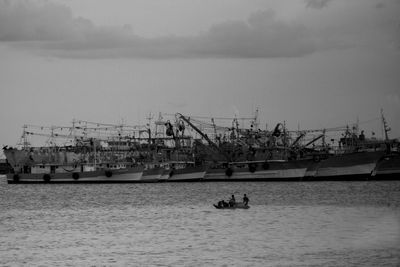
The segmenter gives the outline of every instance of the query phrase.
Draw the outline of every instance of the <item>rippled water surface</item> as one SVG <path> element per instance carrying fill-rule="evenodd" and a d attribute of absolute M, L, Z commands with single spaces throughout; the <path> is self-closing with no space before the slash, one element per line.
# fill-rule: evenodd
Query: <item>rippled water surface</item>
<path fill-rule="evenodd" d="M 244 182 L 133 184 L 74 184 L 8 185 L 3 177 L 0 186 L 0 266 L 24 265 L 29 266 L 219 266 L 400 266 L 400 181 L 376 182 L 292 182 L 288 183 Z M 240 198 L 246 192 L 250 198 L 251 209 L 246 210 L 216 210 L 212 204 L 233 194 Z"/>

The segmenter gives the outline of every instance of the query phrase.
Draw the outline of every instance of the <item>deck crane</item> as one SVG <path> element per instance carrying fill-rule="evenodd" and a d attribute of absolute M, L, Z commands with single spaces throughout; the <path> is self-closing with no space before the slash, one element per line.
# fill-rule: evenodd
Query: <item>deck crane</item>
<path fill-rule="evenodd" d="M 290 146 L 290 148 L 292 148 L 296 146 L 301 139 L 302 138 L 306 135 L 304 132 L 300 134 L 296 139 Z"/>
<path fill-rule="evenodd" d="M 176 113 L 176 117 L 183 120 L 184 121 L 189 125 L 206 140 L 210 145 L 211 146 L 224 156 L 227 160 L 229 163 L 231 160 L 231 156 L 229 155 L 224 151 L 207 136 L 208 135 L 204 133 L 197 127 L 192 123 L 191 123 L 190 119 L 179 113 Z"/>
<path fill-rule="evenodd" d="M 306 147 L 312 144 L 318 140 L 324 137 L 324 134 L 318 136 L 317 137 L 310 141 L 306 144 L 303 146 Z"/>

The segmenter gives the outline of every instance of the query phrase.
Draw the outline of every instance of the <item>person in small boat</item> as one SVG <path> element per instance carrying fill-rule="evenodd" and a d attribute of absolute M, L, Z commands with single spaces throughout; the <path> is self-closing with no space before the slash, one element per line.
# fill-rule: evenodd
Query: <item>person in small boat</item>
<path fill-rule="evenodd" d="M 229 207 L 229 204 L 223 200 L 222 200 L 218 202 L 217 206 L 220 208 Z"/>
<path fill-rule="evenodd" d="M 246 194 L 244 194 L 243 201 L 244 205 L 247 206 L 248 206 L 249 199 Z"/>
<path fill-rule="evenodd" d="M 236 201 L 234 195 L 232 195 L 231 199 L 229 201 L 229 205 L 230 207 L 234 207 L 236 205 Z"/>

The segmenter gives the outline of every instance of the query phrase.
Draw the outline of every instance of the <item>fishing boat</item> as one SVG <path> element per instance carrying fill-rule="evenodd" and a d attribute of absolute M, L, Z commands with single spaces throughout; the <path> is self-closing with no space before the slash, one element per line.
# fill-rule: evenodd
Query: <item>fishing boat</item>
<path fill-rule="evenodd" d="M 292 131 L 287 129 L 285 122 L 279 123 L 271 130 L 259 128 L 258 110 L 252 118 L 228 118 L 232 122 L 228 125 L 217 125 L 215 117 L 208 122 L 193 116 L 186 116 L 180 113 L 172 114 L 171 119 L 166 119 L 160 114 L 152 129 L 150 124 L 139 126 L 117 125 L 74 120 L 72 126 L 68 127 L 53 126 L 49 127 L 25 125 L 18 148 L 5 146 L 3 150 L 10 168 L 7 178 L 8 183 L 105 182 L 133 182 L 140 183 L 163 182 L 252 181 L 287 181 L 397 179 L 400 172 L 400 146 L 398 140 L 388 138 L 388 128 L 382 112 L 382 119 L 385 129 L 385 140 L 379 140 L 365 137 L 363 131 L 359 134 L 358 126 L 346 126 L 327 129 L 301 130 Z M 27 139 L 34 136 L 39 136 L 47 139 L 44 145 L 35 146 Z M 339 140 L 328 143 L 329 133 L 336 133 L 343 132 Z M 240 126 L 239 121 L 249 120 L 249 127 Z M 38 130 L 49 131 L 44 133 Z"/>
<path fill-rule="evenodd" d="M 133 126 L 108 124 L 78 120 L 74 120 L 72 126 L 53 126 L 49 127 L 29 125 L 24 125 L 21 140 L 17 147 L 3 147 L 4 153 L 12 169 L 6 174 L 8 183 L 18 183 L 97 182 L 135 182 L 139 183 L 173 181 L 199 181 L 205 176 L 206 170 L 205 166 L 196 166 L 193 161 L 193 153 L 191 146 L 191 137 L 180 135 L 179 139 L 169 132 L 168 121 L 156 120 L 156 126 L 164 128 L 160 131 L 156 128 L 152 135 L 152 130 L 147 126 Z M 39 146 L 32 145 L 30 139 L 37 136 L 46 138 L 45 145 Z"/>
<path fill-rule="evenodd" d="M 79 129 L 83 131 L 88 131 L 89 127 L 55 127 L 47 128 L 40 125 L 39 129 L 52 129 L 49 135 L 33 132 L 28 130 L 28 125 L 24 125 L 22 137 L 22 146 L 18 147 L 3 147 L 3 151 L 12 170 L 7 174 L 7 179 L 8 183 L 36 183 L 41 182 L 45 183 L 68 182 L 122 182 L 139 180 L 142 176 L 144 167 L 135 162 L 132 150 L 126 149 L 127 141 L 120 138 L 117 144 L 113 138 L 109 140 L 91 137 L 86 134 L 72 133 Z M 31 146 L 28 140 L 28 136 L 33 136 L 38 135 L 48 138 L 45 146 Z M 69 139 L 68 144 L 59 145 L 55 142 L 57 138 Z M 71 131 L 67 136 L 56 131 L 58 129 L 67 129 Z"/>
<path fill-rule="evenodd" d="M 382 112 L 382 121 L 385 131 L 385 140 L 379 140 L 372 138 L 366 138 L 363 131 L 359 132 L 358 124 L 327 129 L 289 131 L 286 127 L 285 122 L 277 124 L 272 131 L 258 129 L 257 117 L 252 118 L 250 128 L 245 129 L 238 127 L 238 120 L 233 118 L 232 127 L 226 127 L 216 126 L 214 120 L 209 124 L 178 113 L 177 118 L 184 121 L 202 137 L 202 141 L 195 142 L 197 161 L 208 167 L 203 181 L 293 181 L 316 180 L 358 180 L 383 179 L 387 177 L 391 177 L 400 170 L 399 160 L 399 143 L 397 139 L 390 140 L 387 133 L 389 129 Z M 331 138 L 331 145 L 326 141 L 330 132 L 342 132 L 341 136 L 336 142 L 337 146 L 333 145 L 335 140 Z M 207 128 L 207 126 L 215 131 L 206 133 L 199 128 Z M 210 136 L 214 137 L 213 141 Z"/>
<path fill-rule="evenodd" d="M 251 207 L 248 205 L 243 204 L 245 203 L 240 202 L 239 203 L 235 203 L 235 205 L 231 206 L 227 205 L 229 206 L 223 206 L 215 204 L 213 204 L 214 207 L 218 209 L 248 209 Z"/>

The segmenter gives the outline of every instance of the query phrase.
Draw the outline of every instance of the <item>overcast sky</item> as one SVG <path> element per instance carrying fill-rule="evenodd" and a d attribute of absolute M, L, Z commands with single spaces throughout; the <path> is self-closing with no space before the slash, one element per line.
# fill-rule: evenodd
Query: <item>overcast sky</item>
<path fill-rule="evenodd" d="M 0 144 L 14 145 L 18 141 L 22 124 L 67 125 L 74 119 L 115 123 L 124 121 L 130 124 L 142 123 L 149 112 L 156 113 L 160 112 L 222 117 L 249 116 L 258 106 L 262 124 L 272 125 L 285 120 L 289 128 L 319 128 L 341 126 L 359 120 L 368 137 L 372 130 L 380 134 L 379 109 L 383 108 L 392 130 L 388 135 L 400 138 L 400 0 L 394 0 L 181 0 L 0 0 L 0 121 L 1 125 Z"/>

